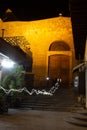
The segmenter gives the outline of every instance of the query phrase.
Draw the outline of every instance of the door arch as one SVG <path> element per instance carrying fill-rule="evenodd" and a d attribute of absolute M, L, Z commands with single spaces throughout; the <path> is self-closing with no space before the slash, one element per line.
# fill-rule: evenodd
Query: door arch
<path fill-rule="evenodd" d="M 49 50 L 50 51 L 70 51 L 70 48 L 68 44 L 63 41 L 55 41 L 50 45 Z"/>

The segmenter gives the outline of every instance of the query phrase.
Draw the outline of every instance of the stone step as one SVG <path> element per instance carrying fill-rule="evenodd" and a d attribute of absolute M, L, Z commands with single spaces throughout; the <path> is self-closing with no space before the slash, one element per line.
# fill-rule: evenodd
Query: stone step
<path fill-rule="evenodd" d="M 71 107 L 65 107 L 61 106 L 57 107 L 52 106 L 54 107 L 50 106 L 29 106 L 31 107 L 27 106 L 29 107 L 25 106 L 27 107 L 21 107 L 21 109 L 25 109 L 38 110 L 44 110 L 49 111 L 47 110 L 52 111 L 68 111 L 66 112 L 76 111 L 78 109 Z"/>
<path fill-rule="evenodd" d="M 31 95 L 26 95 L 25 93 L 23 100 L 22 98 L 21 106 L 19 107 L 24 108 L 39 109 L 43 109 L 43 108 L 47 110 L 48 109 L 61 110 L 65 111 L 63 110 L 67 111 L 76 110 L 80 108 L 81 108 L 83 107 L 79 105 L 78 107 L 77 102 L 77 97 L 76 97 L 72 88 L 71 89 L 67 89 L 61 88 L 60 89 L 56 91 L 56 92 L 53 96 L 45 95 L 38 95 L 34 94 L 30 96 Z"/>
<path fill-rule="evenodd" d="M 74 111 L 82 109 L 82 107 L 76 107 L 73 105 L 66 105 L 52 104 L 47 103 L 49 104 L 41 104 L 35 103 L 37 104 L 33 103 L 28 104 L 24 103 L 25 104 L 21 104 L 21 108 L 27 108 L 37 110 L 37 109 L 41 110 L 45 109 L 43 110 L 49 110 L 60 111 L 58 110 L 63 111 Z"/>
<path fill-rule="evenodd" d="M 87 127 L 87 110 L 83 109 L 81 110 L 80 110 L 75 113 L 73 113 L 75 114 L 70 116 L 72 117 L 67 117 L 67 119 L 64 119 L 64 121 L 72 125 L 74 125 L 82 127 Z"/>
<path fill-rule="evenodd" d="M 87 117 L 87 109 L 83 109 L 83 111 L 77 111 L 78 114 L 82 115 Z"/>
<path fill-rule="evenodd" d="M 72 125 L 80 126 L 83 127 L 87 127 L 87 122 L 78 120 L 72 119 L 68 118 L 70 119 L 65 119 L 64 121 Z"/>

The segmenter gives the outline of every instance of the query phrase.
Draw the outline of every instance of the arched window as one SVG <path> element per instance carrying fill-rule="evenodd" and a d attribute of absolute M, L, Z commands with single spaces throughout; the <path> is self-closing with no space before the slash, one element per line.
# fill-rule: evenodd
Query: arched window
<path fill-rule="evenodd" d="M 50 45 L 49 50 L 50 51 L 69 51 L 70 49 L 69 45 L 66 43 L 62 41 L 55 41 Z"/>

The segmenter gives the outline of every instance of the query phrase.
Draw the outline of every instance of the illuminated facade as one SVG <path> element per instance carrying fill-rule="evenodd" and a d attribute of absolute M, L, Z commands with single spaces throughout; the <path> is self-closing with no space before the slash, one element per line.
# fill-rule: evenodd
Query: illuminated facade
<path fill-rule="evenodd" d="M 15 37 L 20 37 L 21 41 L 19 43 L 20 48 L 22 48 L 27 54 L 29 49 L 30 51 L 31 49 L 33 60 L 32 68 L 32 72 L 34 75 L 34 85 L 35 87 L 42 86 L 46 86 L 47 84 L 46 77 L 48 77 L 50 78 L 50 82 L 51 84 L 53 80 L 57 78 L 61 78 L 62 80 L 63 85 L 69 84 L 67 86 L 71 84 L 72 82 L 72 69 L 77 63 L 77 61 L 75 59 L 75 54 L 72 31 L 71 18 L 69 17 L 58 16 L 60 17 L 56 17 L 47 19 L 32 21 L 18 21 L 4 22 L 0 21 L 0 29 L 1 27 L 0 35 L 2 38 L 2 29 L 4 29 L 4 38 L 12 39 Z M 27 42 L 22 42 L 22 38 L 26 39 Z M 13 44 L 11 41 L 10 42 Z"/>

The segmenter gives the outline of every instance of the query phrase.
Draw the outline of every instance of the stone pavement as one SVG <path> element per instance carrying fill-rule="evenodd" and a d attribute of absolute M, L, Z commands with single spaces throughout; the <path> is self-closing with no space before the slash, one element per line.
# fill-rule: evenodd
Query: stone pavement
<path fill-rule="evenodd" d="M 1 115 L 0 116 L 0 130 L 87 130 L 87 127 L 83 127 L 70 124 L 66 122 L 67 119 L 71 117 L 71 115 L 75 114 L 75 112 L 63 112 L 43 111 L 37 110 L 21 109 L 9 109 L 7 114 Z M 84 111 L 83 109 L 82 111 Z"/>

